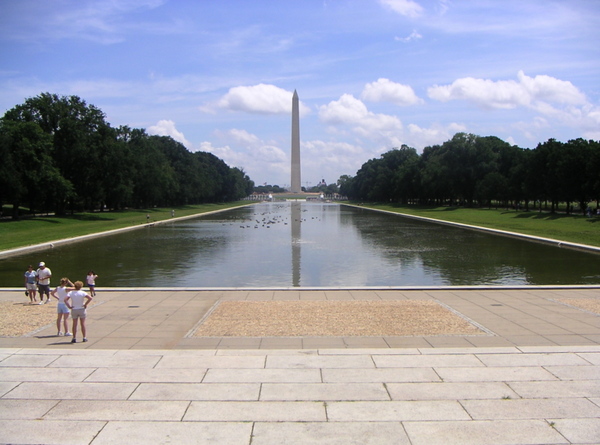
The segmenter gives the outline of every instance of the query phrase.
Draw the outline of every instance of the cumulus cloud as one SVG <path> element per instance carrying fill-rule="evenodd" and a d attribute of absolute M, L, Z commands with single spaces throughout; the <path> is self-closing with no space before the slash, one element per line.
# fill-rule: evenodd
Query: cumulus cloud
<path fill-rule="evenodd" d="M 537 109 L 542 112 L 546 104 L 551 102 L 561 105 L 582 105 L 587 102 L 584 94 L 579 91 L 571 82 L 561 80 L 545 75 L 530 77 L 519 71 L 517 80 L 508 80 L 494 81 L 487 79 L 481 79 L 469 77 L 458 79 L 449 85 L 440 86 L 436 85 L 428 89 L 429 98 L 444 102 L 452 100 L 466 100 L 485 108 L 510 109 L 522 106 Z"/>
<path fill-rule="evenodd" d="M 326 123 L 335 125 L 344 124 L 355 126 L 355 130 L 365 134 L 379 132 L 393 131 L 402 129 L 402 123 L 397 117 L 383 114 L 376 114 L 369 111 L 362 101 L 349 94 L 343 94 L 338 101 L 331 101 L 329 104 L 319 107 L 319 116 L 322 121 Z"/>
<path fill-rule="evenodd" d="M 258 183 L 262 183 L 266 181 L 271 183 L 273 178 L 289 178 L 290 164 L 287 154 L 274 143 L 263 140 L 257 136 L 242 129 L 231 129 L 223 132 L 219 131 L 215 133 L 216 138 L 221 142 L 217 145 L 207 141 L 200 143 L 200 150 L 214 154 L 231 166 L 240 167 L 254 180 Z M 278 183 L 283 186 L 283 181 Z"/>
<path fill-rule="evenodd" d="M 171 120 L 160 120 L 156 125 L 148 127 L 147 130 L 148 134 L 152 135 L 165 136 L 169 136 L 182 144 L 187 147 L 191 147 L 191 143 L 185 138 L 184 134 L 176 129 L 175 123 Z"/>
<path fill-rule="evenodd" d="M 410 0 L 378 0 L 381 4 L 389 8 L 398 14 L 412 18 L 415 18 L 419 16 L 423 13 L 423 8 L 419 4 L 414 1 Z"/>
<path fill-rule="evenodd" d="M 421 127 L 415 124 L 411 124 L 407 125 L 407 131 L 405 135 L 406 144 L 413 147 L 424 147 L 442 143 L 447 140 L 451 139 L 453 135 L 459 132 L 466 132 L 467 128 L 465 125 L 457 123 L 451 123 L 445 126 L 442 126 L 438 124 L 434 124 L 430 127 L 426 128 Z"/>
<path fill-rule="evenodd" d="M 523 71 L 519 71 L 516 80 L 505 80 L 495 81 L 470 77 L 458 79 L 451 84 L 440 86 L 436 85 L 428 89 L 428 94 L 430 98 L 443 102 L 454 100 L 465 100 L 485 109 L 513 109 L 520 108 L 532 110 L 543 117 L 544 127 L 562 125 L 577 129 L 583 137 L 593 139 L 598 137 L 600 122 L 600 108 L 590 103 L 581 91 L 569 81 L 558 79 L 547 75 L 527 76 Z M 533 141 L 540 136 L 533 131 L 542 127 L 538 125 L 527 125 L 528 130 L 520 129 L 527 138 Z M 519 124 L 514 127 L 519 129 Z"/>
<path fill-rule="evenodd" d="M 409 86 L 393 82 L 385 78 L 381 78 L 374 82 L 370 83 L 366 85 L 361 95 L 361 99 L 374 102 L 390 102 L 400 106 L 415 105 L 423 102 L 414 92 L 414 90 Z"/>
<path fill-rule="evenodd" d="M 329 104 L 319 107 L 319 116 L 322 121 L 329 125 L 342 126 L 346 125 L 351 127 L 354 134 L 358 136 L 380 144 L 384 147 L 391 147 L 400 145 L 401 143 L 398 137 L 402 130 L 402 122 L 395 116 L 383 114 L 377 114 L 369 111 L 362 101 L 349 94 L 343 94 L 338 101 L 331 101 Z"/>
<path fill-rule="evenodd" d="M 250 113 L 265 114 L 291 114 L 292 97 L 293 93 L 272 85 L 262 83 L 254 86 L 240 86 L 231 88 L 215 105 L 219 108 Z M 305 114 L 309 111 L 308 108 L 300 103 L 300 115 Z"/>
<path fill-rule="evenodd" d="M 328 183 L 333 183 L 337 181 L 341 175 L 346 174 L 353 175 L 371 155 L 360 145 L 337 141 L 310 140 L 301 142 L 303 179 L 314 185 L 323 178 Z"/>

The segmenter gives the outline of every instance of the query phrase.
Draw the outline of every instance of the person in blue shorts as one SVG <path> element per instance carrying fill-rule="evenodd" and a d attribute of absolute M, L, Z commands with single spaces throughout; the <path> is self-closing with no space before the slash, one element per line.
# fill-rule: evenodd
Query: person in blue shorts
<path fill-rule="evenodd" d="M 51 292 L 51 295 L 58 300 L 57 309 L 57 319 L 56 323 L 58 332 L 56 336 L 69 336 L 73 335 L 68 330 L 68 319 L 70 311 L 65 302 L 68 292 L 74 290 L 73 284 L 67 277 L 60 279 L 60 285 L 56 289 Z M 64 331 L 61 331 L 61 320 L 64 326 Z"/>

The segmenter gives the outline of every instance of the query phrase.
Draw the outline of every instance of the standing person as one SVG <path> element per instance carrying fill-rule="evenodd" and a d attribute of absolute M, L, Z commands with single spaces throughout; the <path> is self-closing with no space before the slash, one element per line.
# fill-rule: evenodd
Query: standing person
<path fill-rule="evenodd" d="M 69 309 L 71 309 L 73 340 L 72 338 L 71 343 L 76 343 L 77 327 L 77 321 L 80 321 L 82 336 L 83 334 L 83 342 L 87 342 L 85 321 L 86 319 L 86 309 L 89 303 L 93 299 L 87 293 L 81 290 L 83 286 L 83 282 L 77 280 L 74 284 L 75 290 L 69 292 L 65 299 L 65 303 Z"/>
<path fill-rule="evenodd" d="M 40 304 L 44 304 L 42 299 L 45 293 L 47 298 L 46 303 L 48 303 L 50 298 L 50 279 L 52 275 L 51 270 L 47 268 L 44 262 L 39 262 L 39 268 L 37 271 L 38 288 L 40 295 Z"/>
<path fill-rule="evenodd" d="M 57 309 L 57 319 L 56 323 L 58 332 L 56 336 L 69 336 L 73 335 L 68 331 L 68 324 L 69 310 L 65 302 L 66 297 L 68 292 L 74 290 L 73 283 L 69 279 L 65 277 L 60 279 L 60 285 L 56 289 L 51 292 L 52 296 L 58 300 Z M 64 335 L 61 329 L 61 320 L 63 321 L 64 329 Z"/>
<path fill-rule="evenodd" d="M 36 299 L 37 289 L 36 285 L 37 279 L 37 272 L 33 270 L 33 266 L 29 265 L 27 270 L 24 274 L 26 293 L 30 299 L 30 304 L 36 303 Z"/>
<path fill-rule="evenodd" d="M 90 270 L 87 275 L 86 277 L 86 281 L 89 288 L 91 297 L 95 297 L 96 296 L 95 287 L 95 281 L 98 277 L 93 270 Z"/>

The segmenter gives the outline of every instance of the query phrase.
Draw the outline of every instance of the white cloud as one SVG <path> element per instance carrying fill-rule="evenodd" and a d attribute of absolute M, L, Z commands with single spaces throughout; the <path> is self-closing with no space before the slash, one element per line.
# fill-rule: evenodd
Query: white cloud
<path fill-rule="evenodd" d="M 466 100 L 486 108 L 510 109 L 522 106 L 543 110 L 546 103 L 551 102 L 563 105 L 582 105 L 586 103 L 585 95 L 578 90 L 571 82 L 561 80 L 545 75 L 539 75 L 532 78 L 519 71 L 517 80 L 508 80 L 494 81 L 487 79 L 481 79 L 469 77 L 458 79 L 449 85 L 441 86 L 436 85 L 428 89 L 428 94 L 430 98 L 444 102 L 452 100 Z"/>
<path fill-rule="evenodd" d="M 374 102 L 390 102 L 402 106 L 418 104 L 424 102 L 415 93 L 413 89 L 409 86 L 393 82 L 385 78 L 381 78 L 374 82 L 370 83 L 366 85 L 361 95 L 361 99 Z"/>
<path fill-rule="evenodd" d="M 422 38 L 422 35 L 415 30 L 413 30 L 411 34 L 406 37 L 395 37 L 395 41 L 400 41 L 406 43 L 411 42 L 409 41 L 417 40 Z"/>
<path fill-rule="evenodd" d="M 397 117 L 383 114 L 376 114 L 368 110 L 364 103 L 349 94 L 343 94 L 338 101 L 331 101 L 329 104 L 319 107 L 319 116 L 322 121 L 331 125 L 349 125 L 355 133 L 361 137 L 368 138 L 372 138 L 381 142 L 385 145 L 396 145 L 397 141 L 397 135 L 402 131 L 402 123 Z"/>
<path fill-rule="evenodd" d="M 302 162 L 302 176 L 303 182 L 309 182 L 309 185 L 315 185 L 320 179 L 325 179 L 328 184 L 336 182 L 340 176 L 346 174 L 353 175 L 360 167 L 372 154 L 367 153 L 361 146 L 344 142 L 334 141 L 311 140 L 301 142 Z"/>
<path fill-rule="evenodd" d="M 186 140 L 184 134 L 177 130 L 175 124 L 172 120 L 161 120 L 155 125 L 151 126 L 147 128 L 147 133 L 151 135 L 165 136 L 169 136 L 175 140 L 179 142 L 188 148 L 192 146 L 190 142 Z"/>
<path fill-rule="evenodd" d="M 518 71 L 518 78 L 521 85 L 534 101 L 552 102 L 560 104 L 579 105 L 584 105 L 587 101 L 585 95 L 569 81 L 564 81 L 545 75 L 538 75 L 534 78 L 526 76 L 522 71 Z"/>
<path fill-rule="evenodd" d="M 413 18 L 420 16 L 423 12 L 423 8 L 419 4 L 414 1 L 410 0 L 379 0 L 382 5 L 386 6 L 391 9 L 398 14 Z"/>
<path fill-rule="evenodd" d="M 514 128 L 519 128 L 527 139 L 533 141 L 548 131 L 540 132 L 542 127 L 546 129 L 555 127 L 559 125 L 577 129 L 584 137 L 597 137 L 600 124 L 600 109 L 596 106 L 589 103 L 585 95 L 569 81 L 562 80 L 547 75 L 527 76 L 520 70 L 517 75 L 517 80 L 506 80 L 494 81 L 487 79 L 479 79 L 470 77 L 458 79 L 449 85 L 441 86 L 434 86 L 428 89 L 428 94 L 430 98 L 443 102 L 454 100 L 464 100 L 488 109 L 511 109 L 520 108 L 532 110 L 545 118 L 535 125 L 527 127 L 517 124 Z M 545 123 L 541 127 L 540 122 Z"/>
<path fill-rule="evenodd" d="M 428 128 L 419 127 L 418 125 L 414 124 L 407 125 L 407 131 L 405 136 L 406 144 L 412 147 L 424 147 L 442 143 L 447 140 L 451 139 L 454 134 L 467 131 L 467 127 L 462 124 L 455 123 L 451 123 L 443 127 L 442 125 L 435 124 Z"/>
<path fill-rule="evenodd" d="M 231 88 L 217 103 L 218 108 L 251 113 L 266 114 L 291 114 L 292 100 L 293 93 L 275 86 L 261 83 L 253 86 L 240 86 Z M 310 110 L 300 103 L 300 115 L 305 114 Z"/>
<path fill-rule="evenodd" d="M 214 134 L 220 141 L 220 145 L 215 145 L 211 142 L 205 141 L 200 144 L 200 150 L 212 153 L 232 167 L 240 167 L 257 183 L 267 182 L 282 185 L 289 181 L 290 169 L 290 161 L 287 154 L 274 143 L 262 140 L 257 136 L 242 129 L 231 129 L 224 132 L 219 131 Z"/>

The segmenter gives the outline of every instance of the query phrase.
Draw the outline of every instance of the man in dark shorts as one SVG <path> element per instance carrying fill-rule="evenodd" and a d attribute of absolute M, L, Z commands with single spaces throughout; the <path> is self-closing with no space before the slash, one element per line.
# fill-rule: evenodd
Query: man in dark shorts
<path fill-rule="evenodd" d="M 48 303 L 50 299 L 50 279 L 52 275 L 51 270 L 47 268 L 44 262 L 39 262 L 39 268 L 37 271 L 38 289 L 40 296 L 40 304 L 44 304 L 44 293 L 46 296 L 46 303 Z"/>

